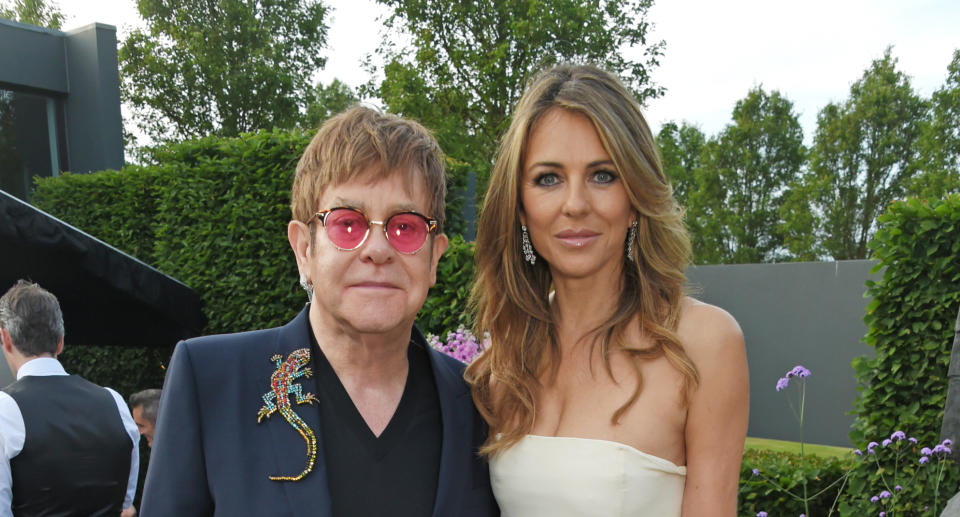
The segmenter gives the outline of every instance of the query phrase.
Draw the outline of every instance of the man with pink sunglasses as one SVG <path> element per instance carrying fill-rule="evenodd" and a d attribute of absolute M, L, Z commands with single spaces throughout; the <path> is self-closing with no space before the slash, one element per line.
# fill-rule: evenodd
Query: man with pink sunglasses
<path fill-rule="evenodd" d="M 413 322 L 436 278 L 437 264 L 448 243 L 443 230 L 446 186 L 442 152 L 433 137 L 418 123 L 357 106 L 325 122 L 300 159 L 292 188 L 292 216 L 286 232 L 310 303 L 284 327 L 245 333 L 197 338 L 177 344 L 163 389 L 141 511 L 142 516 L 494 516 L 500 514 L 491 494 L 486 464 L 475 453 L 486 432 L 462 377 L 463 365 L 431 349 Z"/>

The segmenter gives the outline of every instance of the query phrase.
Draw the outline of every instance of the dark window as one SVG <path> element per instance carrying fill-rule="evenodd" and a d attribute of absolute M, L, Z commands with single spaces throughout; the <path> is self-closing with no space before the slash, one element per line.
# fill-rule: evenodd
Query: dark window
<path fill-rule="evenodd" d="M 55 176 L 67 167 L 63 162 L 62 115 L 61 102 L 56 98 L 15 91 L 0 89 L 0 189 L 27 201 L 32 188 L 34 176 Z"/>

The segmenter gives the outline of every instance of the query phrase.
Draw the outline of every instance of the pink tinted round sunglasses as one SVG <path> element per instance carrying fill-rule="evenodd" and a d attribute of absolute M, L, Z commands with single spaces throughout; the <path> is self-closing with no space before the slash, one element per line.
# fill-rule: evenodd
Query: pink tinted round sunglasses
<path fill-rule="evenodd" d="M 315 214 L 325 228 L 328 237 L 335 247 L 343 251 L 350 251 L 359 248 L 365 241 L 373 224 L 378 224 L 382 226 L 386 237 L 391 246 L 400 253 L 413 254 L 419 251 L 425 244 L 428 234 L 436 231 L 438 222 L 419 213 L 411 211 L 395 213 L 383 221 L 369 220 L 361 210 L 348 207 L 337 207 L 320 211 Z"/>

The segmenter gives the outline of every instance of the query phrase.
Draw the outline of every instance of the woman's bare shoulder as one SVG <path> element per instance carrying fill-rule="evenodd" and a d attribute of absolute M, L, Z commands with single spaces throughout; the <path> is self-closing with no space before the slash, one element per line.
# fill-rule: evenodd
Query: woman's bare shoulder
<path fill-rule="evenodd" d="M 677 331 L 679 337 L 687 352 L 696 363 L 696 357 L 702 355 L 711 356 L 717 353 L 730 352 L 730 348 L 739 349 L 744 346 L 742 330 L 734 317 L 724 309 L 701 301 L 691 297 L 685 297 L 681 302 L 681 315 Z"/>

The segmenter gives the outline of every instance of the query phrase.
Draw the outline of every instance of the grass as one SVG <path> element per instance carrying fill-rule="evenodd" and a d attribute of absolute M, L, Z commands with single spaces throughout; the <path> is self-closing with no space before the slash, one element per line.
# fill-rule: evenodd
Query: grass
<path fill-rule="evenodd" d="M 760 438 L 746 437 L 745 449 L 762 449 L 774 451 L 783 451 L 800 454 L 800 442 L 794 442 Z M 849 457 L 852 449 L 848 448 L 824 445 L 805 443 L 804 448 L 805 454 L 812 454 L 824 457 Z"/>

